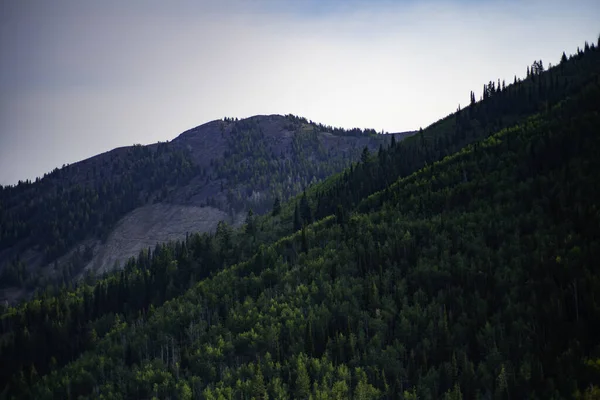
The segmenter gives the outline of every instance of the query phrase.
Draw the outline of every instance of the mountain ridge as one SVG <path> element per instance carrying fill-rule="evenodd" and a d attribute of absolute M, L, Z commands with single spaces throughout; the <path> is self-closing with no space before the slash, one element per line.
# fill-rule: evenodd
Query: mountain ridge
<path fill-rule="evenodd" d="M 355 136 L 340 137 L 346 130 L 310 124 L 306 119 L 291 116 L 269 115 L 238 120 L 228 119 L 210 121 L 185 131 L 169 142 L 121 147 L 55 170 L 32 183 L 27 182 L 0 190 L 0 216 L 5 228 L 0 230 L 0 284 L 4 283 L 5 299 L 12 301 L 35 288 L 45 287 L 45 282 L 68 282 L 72 278 L 80 279 L 85 273 L 103 273 L 117 265 L 124 265 L 128 258 L 137 255 L 142 248 L 171 240 L 182 240 L 188 232 L 214 232 L 218 222 L 222 220 L 239 227 L 250 207 L 259 213 L 269 211 L 276 196 L 283 201 L 311 183 L 345 167 L 358 159 L 363 146 L 373 150 L 389 141 L 389 137 L 360 130 L 349 131 Z M 45 213 L 54 214 L 37 235 L 48 238 L 42 241 L 28 234 L 34 230 L 26 225 Z M 16 291 L 2 278 L 7 268 L 11 269 L 9 281 L 19 284 L 23 290 Z M 65 242 L 58 239 L 75 226 L 78 233 Z M 260 178 L 250 182 L 248 173 L 261 166 Z M 102 198 L 115 199 L 116 205 L 101 206 Z M 145 233 L 135 227 L 143 226 L 146 220 L 153 222 Z M 146 239 L 134 240 L 120 232 L 138 232 L 132 236 Z M 59 223 L 66 213 L 71 216 L 68 223 Z M 236 163 L 226 163 L 230 157 L 237 157 Z M 244 148 L 237 143 L 244 140 Z"/>

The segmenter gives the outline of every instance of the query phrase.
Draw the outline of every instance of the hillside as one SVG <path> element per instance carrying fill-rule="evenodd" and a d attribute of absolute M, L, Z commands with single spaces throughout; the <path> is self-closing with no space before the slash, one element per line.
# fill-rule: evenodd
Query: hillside
<path fill-rule="evenodd" d="M 358 159 L 364 147 L 375 150 L 390 139 L 371 131 L 337 129 L 315 124 L 299 117 L 271 115 L 254 117 L 240 121 L 228 119 L 210 122 L 185 132 L 170 142 L 146 146 L 120 148 L 54 171 L 38 180 L 0 189 L 0 285 L 7 300 L 18 298 L 35 289 L 51 284 L 68 283 L 85 272 L 99 274 L 123 264 L 141 250 L 162 242 L 185 239 L 187 233 L 214 231 L 221 219 L 239 227 L 250 208 L 257 214 L 270 210 L 276 198 L 283 202 L 307 186 L 341 170 Z"/>
<path fill-rule="evenodd" d="M 0 362 L 13 368 L 2 371 L 3 395 L 20 398 L 303 398 L 366 399 L 389 398 L 596 398 L 599 390 L 600 336 L 595 323 L 600 317 L 596 294 L 600 288 L 596 259 L 600 256 L 599 163 L 600 52 L 595 45 L 546 71 L 541 70 L 503 89 L 488 85 L 482 99 L 401 142 L 393 142 L 376 153 L 362 152 L 360 162 L 310 188 L 267 216 L 248 216 L 240 230 L 219 222 L 214 234 L 193 234 L 180 241 L 142 251 L 121 270 L 72 289 L 41 293 L 35 300 L 5 310 L 2 315 Z"/>

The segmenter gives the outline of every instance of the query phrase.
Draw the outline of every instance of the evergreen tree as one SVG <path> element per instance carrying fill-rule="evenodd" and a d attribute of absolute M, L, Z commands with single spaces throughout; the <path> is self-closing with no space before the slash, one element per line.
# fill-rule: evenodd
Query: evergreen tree
<path fill-rule="evenodd" d="M 281 212 L 281 207 L 280 198 L 278 197 L 276 197 L 274 203 L 272 212 L 272 216 L 278 216 Z"/>
<path fill-rule="evenodd" d="M 301 231 L 301 251 L 305 253 L 308 252 L 308 242 L 306 234 L 306 225 L 303 225 Z"/>
<path fill-rule="evenodd" d="M 303 358 L 304 360 L 303 354 L 300 354 L 297 361 L 296 370 L 297 377 L 295 383 L 295 398 L 304 400 L 309 398 L 310 394 L 310 379 Z"/>
<path fill-rule="evenodd" d="M 366 145 L 363 149 L 361 156 L 361 163 L 365 164 L 368 162 L 370 155 L 369 149 Z"/>
<path fill-rule="evenodd" d="M 302 221 L 300 215 L 299 209 L 297 204 L 295 204 L 293 221 L 293 225 L 294 231 L 297 231 L 301 229 L 302 225 Z"/>
<path fill-rule="evenodd" d="M 256 220 L 252 209 L 249 209 L 245 222 L 246 228 L 246 233 L 251 236 L 254 236 L 256 232 Z"/>
<path fill-rule="evenodd" d="M 306 191 L 304 191 L 300 201 L 300 211 L 299 209 L 301 222 L 303 225 L 308 224 L 312 223 L 312 213 L 310 205 L 307 196 Z"/>
<path fill-rule="evenodd" d="M 264 379 L 261 368 L 259 363 L 257 367 L 252 384 L 252 394 L 253 398 L 258 399 L 256 400 L 263 399 L 265 400 L 268 399 L 268 393 L 267 395 Z"/>

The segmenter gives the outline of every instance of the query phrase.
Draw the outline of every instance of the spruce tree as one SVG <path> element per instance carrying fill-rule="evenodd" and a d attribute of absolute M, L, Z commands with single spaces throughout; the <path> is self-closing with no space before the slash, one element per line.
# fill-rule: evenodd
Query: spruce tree
<path fill-rule="evenodd" d="M 301 229 L 302 225 L 302 223 L 300 217 L 299 209 L 297 204 L 295 205 L 294 214 L 294 231 L 297 231 Z"/>
<path fill-rule="evenodd" d="M 281 205 L 280 198 L 278 197 L 276 197 L 274 203 L 272 212 L 272 216 L 276 216 L 280 214 L 281 210 Z"/>
<path fill-rule="evenodd" d="M 310 394 L 310 378 L 307 371 L 303 358 L 304 358 L 302 353 L 298 358 L 297 365 L 297 376 L 295 384 L 296 388 L 295 393 L 295 399 L 308 399 Z"/>
<path fill-rule="evenodd" d="M 361 156 L 361 161 L 363 164 L 367 163 L 370 155 L 369 150 L 367 146 L 366 145 L 363 149 Z"/>
<path fill-rule="evenodd" d="M 312 223 L 312 212 L 307 198 L 306 191 L 304 191 L 300 201 L 300 215 L 301 223 L 304 224 L 308 224 Z"/>
<path fill-rule="evenodd" d="M 306 235 L 306 225 L 304 225 L 302 226 L 301 237 L 301 250 L 303 253 L 307 253 L 308 251 L 308 241 Z"/>
<path fill-rule="evenodd" d="M 254 214 L 251 208 L 248 212 L 245 223 L 246 225 L 246 233 L 251 236 L 254 236 L 256 229 L 256 224 Z"/>

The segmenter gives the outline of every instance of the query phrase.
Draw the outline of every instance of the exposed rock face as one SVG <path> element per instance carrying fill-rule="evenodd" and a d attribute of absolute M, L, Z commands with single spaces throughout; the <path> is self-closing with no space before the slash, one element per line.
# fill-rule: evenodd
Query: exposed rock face
<path fill-rule="evenodd" d="M 373 131 L 346 131 L 312 123 L 305 119 L 291 116 L 270 115 L 253 117 L 243 120 L 216 120 L 186 131 L 168 143 L 118 148 L 57 170 L 40 181 L 15 189 L 4 204 L 9 206 L 7 217 L 17 212 L 28 216 L 27 205 L 33 202 L 42 204 L 55 193 L 67 192 L 73 188 L 85 188 L 93 191 L 117 183 L 116 193 L 129 189 L 126 202 L 113 212 L 112 203 L 107 203 L 104 212 L 116 214 L 97 225 L 94 231 L 86 230 L 71 238 L 67 248 L 49 261 L 47 245 L 34 234 L 9 246 L 0 247 L 0 272 L 16 259 L 25 265 L 31 280 L 20 288 L 0 284 L 0 300 L 13 301 L 29 293 L 38 286 L 82 276 L 85 271 L 103 273 L 117 266 L 123 266 L 129 258 L 137 256 L 141 250 L 165 241 L 185 239 L 186 233 L 214 231 L 219 221 L 223 220 L 235 226 L 240 225 L 250 207 L 256 214 L 269 211 L 276 197 L 283 201 L 299 192 L 312 183 L 340 171 L 354 161 L 358 161 L 364 146 L 374 151 L 389 142 L 391 135 L 378 135 Z M 72 214 L 68 223 L 78 227 L 90 211 L 80 207 L 74 215 L 67 206 L 66 210 L 52 218 L 60 220 L 63 213 Z M 177 164 L 177 172 L 168 167 L 168 151 L 178 152 L 186 167 Z M 60 201 L 81 202 L 77 192 Z M 401 140 L 414 132 L 395 133 L 396 140 Z M 30 232 L 34 233 L 36 221 L 29 220 Z M 133 182 L 139 189 L 131 189 Z M 43 215 L 38 208 L 35 215 Z M 102 213 L 94 218 L 104 218 Z"/>
<path fill-rule="evenodd" d="M 86 269 L 90 269 L 98 273 L 105 272 L 116 266 L 122 266 L 124 262 L 131 257 L 136 257 L 142 249 L 154 246 L 158 243 L 185 239 L 186 234 L 196 232 L 214 232 L 219 221 L 229 219 L 228 215 L 221 210 L 211 207 L 203 207 L 168 204 L 153 204 L 138 208 L 121 219 L 104 244 L 97 243 L 94 250 L 94 255 L 91 261 L 87 264 Z"/>

